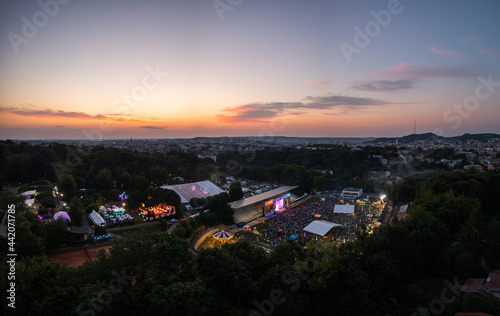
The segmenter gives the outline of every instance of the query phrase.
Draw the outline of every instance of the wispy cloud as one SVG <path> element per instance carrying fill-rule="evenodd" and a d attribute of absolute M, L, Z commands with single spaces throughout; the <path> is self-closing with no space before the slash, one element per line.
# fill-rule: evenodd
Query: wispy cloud
<path fill-rule="evenodd" d="M 388 102 L 381 101 L 376 99 L 338 95 L 328 95 L 324 96 L 309 96 L 300 102 L 280 102 L 254 103 L 228 108 L 223 110 L 226 114 L 220 114 L 216 116 L 220 121 L 231 123 L 242 122 L 248 123 L 265 122 L 279 115 L 301 115 L 309 110 L 326 110 L 340 108 L 347 111 L 352 110 L 359 109 L 371 106 L 379 106 L 389 104 Z"/>
<path fill-rule="evenodd" d="M 466 65 L 462 64 L 458 65 L 413 65 L 406 63 L 399 63 L 389 67 L 381 72 L 372 73 L 372 75 L 389 78 L 400 79 L 414 79 L 437 78 L 470 78 L 482 74 L 471 65 Z"/>
<path fill-rule="evenodd" d="M 164 129 L 164 127 L 158 126 L 153 126 L 147 125 L 149 126 L 140 126 L 140 128 L 147 129 L 155 129 L 159 130 Z"/>
<path fill-rule="evenodd" d="M 429 49 L 432 53 L 443 56 L 454 57 L 462 59 L 465 58 L 465 55 L 459 52 L 451 50 L 441 50 L 437 48 L 431 46 Z"/>
<path fill-rule="evenodd" d="M 484 47 L 478 46 L 475 47 L 478 52 L 486 56 L 492 57 L 495 58 L 500 57 L 500 50 L 492 50 Z"/>
<path fill-rule="evenodd" d="M 106 117 L 103 115 L 92 115 L 82 112 L 71 112 L 60 110 L 55 110 L 47 108 L 43 109 L 33 109 L 31 104 L 29 109 L 26 108 L 6 107 L 0 107 L 0 112 L 9 113 L 22 116 L 42 117 L 65 118 L 74 118 L 97 119 L 101 119 Z"/>
<path fill-rule="evenodd" d="M 418 80 L 414 79 L 401 79 L 399 80 L 386 80 L 368 81 L 355 83 L 351 88 L 356 90 L 369 91 L 381 91 L 388 92 L 393 91 L 406 90 L 414 88 L 414 83 Z"/>
<path fill-rule="evenodd" d="M 64 128 L 67 126 L 58 125 L 54 125 L 54 127 L 59 128 Z"/>
<path fill-rule="evenodd" d="M 311 86 L 322 86 L 331 84 L 333 82 L 330 80 L 318 81 L 314 80 L 310 81 L 305 80 L 304 83 Z"/>
<path fill-rule="evenodd" d="M 329 95 L 325 96 L 314 96 L 316 97 L 309 96 L 304 99 L 310 103 L 302 103 L 303 105 L 299 108 L 318 109 L 329 109 L 342 106 L 346 106 L 350 108 L 360 108 L 365 106 L 369 106 L 389 104 L 388 102 L 384 102 L 376 99 L 371 98 L 357 97 L 338 95 Z"/>
<path fill-rule="evenodd" d="M 128 122 L 145 123 L 149 121 L 148 119 L 125 118 L 115 114 L 98 114 L 94 115 L 83 112 L 68 111 L 60 110 L 56 110 L 48 108 L 39 108 L 31 104 L 27 104 L 27 106 L 23 107 L 16 107 L 0 106 L 0 113 L 7 114 L 11 114 L 21 116 L 42 118 L 69 119 L 101 120 L 104 120 L 118 122 Z"/>

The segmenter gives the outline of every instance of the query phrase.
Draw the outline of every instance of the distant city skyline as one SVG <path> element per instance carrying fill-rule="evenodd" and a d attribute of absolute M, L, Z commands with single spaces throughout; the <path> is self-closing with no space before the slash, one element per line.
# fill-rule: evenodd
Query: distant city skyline
<path fill-rule="evenodd" d="M 411 1 L 407 0 L 347 1 L 194 1 L 84 1 L 43 0 L 39 1 L 9 1 L 0 3 L 0 27 L 3 32 L 0 41 L 0 112 L 1 116 L 0 139 L 67 139 L 178 138 L 231 136 L 352 137 L 381 137 L 402 136 L 414 133 L 414 119 L 417 133 L 433 132 L 445 136 L 455 136 L 467 133 L 500 133 L 500 40 L 498 36 L 500 1 L 486 0 L 480 4 L 468 1 Z"/>

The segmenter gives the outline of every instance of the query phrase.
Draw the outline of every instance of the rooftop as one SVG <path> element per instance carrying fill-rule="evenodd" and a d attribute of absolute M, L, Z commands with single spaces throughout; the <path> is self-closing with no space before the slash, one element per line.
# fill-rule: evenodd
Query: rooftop
<path fill-rule="evenodd" d="M 256 203 L 272 199 L 274 197 L 285 193 L 294 189 L 298 187 L 299 186 L 284 186 L 279 188 L 268 191 L 261 194 L 256 195 L 246 198 L 241 199 L 237 201 L 230 203 L 230 206 L 234 209 L 236 209 L 244 207 L 249 206 Z"/>
<path fill-rule="evenodd" d="M 305 227 L 304 230 L 318 235 L 323 236 L 329 232 L 333 227 L 342 226 L 342 225 L 330 222 L 323 220 L 315 220 Z"/>
<path fill-rule="evenodd" d="M 188 203 L 193 198 L 204 198 L 226 192 L 220 188 L 210 181 L 206 180 L 207 181 L 203 181 L 192 183 L 187 183 L 175 185 L 167 186 L 163 186 L 160 188 L 174 190 L 181 198 L 181 203 Z"/>

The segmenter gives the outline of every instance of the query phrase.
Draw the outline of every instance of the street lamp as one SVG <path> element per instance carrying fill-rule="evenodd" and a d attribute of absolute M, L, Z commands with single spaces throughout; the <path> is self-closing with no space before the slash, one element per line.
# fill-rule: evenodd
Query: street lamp
<path fill-rule="evenodd" d="M 385 195 L 382 195 L 381 194 L 380 199 L 383 203 L 383 199 L 387 196 Z"/>

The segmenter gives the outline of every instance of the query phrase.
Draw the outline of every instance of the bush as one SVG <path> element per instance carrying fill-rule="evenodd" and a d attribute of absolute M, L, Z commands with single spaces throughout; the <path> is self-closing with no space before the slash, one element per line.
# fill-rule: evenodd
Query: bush
<path fill-rule="evenodd" d="M 89 214 L 93 211 L 94 211 L 98 212 L 99 208 L 99 206 L 98 206 L 94 203 L 90 204 L 86 207 L 86 213 Z"/>

